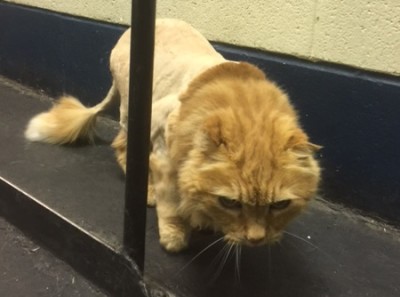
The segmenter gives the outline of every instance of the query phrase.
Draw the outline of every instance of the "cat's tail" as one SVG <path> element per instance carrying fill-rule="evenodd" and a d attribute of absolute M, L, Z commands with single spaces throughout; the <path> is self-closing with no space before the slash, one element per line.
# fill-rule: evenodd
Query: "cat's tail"
<path fill-rule="evenodd" d="M 113 101 L 119 98 L 118 92 L 114 82 L 106 97 L 98 104 L 92 107 L 86 107 L 76 98 L 69 96 L 61 97 L 49 111 L 34 116 L 29 122 L 25 132 L 25 137 L 29 140 L 49 143 L 54 144 L 66 144 L 73 143 L 79 140 L 90 141 L 94 141 L 96 119 L 99 113 L 106 109 Z"/>

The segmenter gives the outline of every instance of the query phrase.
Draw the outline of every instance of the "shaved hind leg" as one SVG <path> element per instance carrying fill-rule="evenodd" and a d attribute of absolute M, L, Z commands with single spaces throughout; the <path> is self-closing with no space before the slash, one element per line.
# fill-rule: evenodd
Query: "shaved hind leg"
<path fill-rule="evenodd" d="M 118 134 L 115 138 L 111 145 L 114 149 L 115 151 L 115 155 L 118 163 L 124 172 L 125 174 L 126 172 L 126 159 L 127 149 L 126 151 L 127 145 L 127 137 L 126 132 L 122 129 L 121 128 Z"/>
<path fill-rule="evenodd" d="M 115 155 L 118 163 L 124 172 L 125 174 L 126 172 L 126 167 L 127 145 L 127 135 L 125 130 L 121 129 L 120 130 L 118 134 L 115 138 L 111 146 L 113 147 L 115 151 Z M 155 199 L 155 195 L 154 188 L 152 182 L 151 174 L 149 174 L 148 190 L 148 194 L 147 201 L 148 206 L 155 206 L 156 201 Z"/>

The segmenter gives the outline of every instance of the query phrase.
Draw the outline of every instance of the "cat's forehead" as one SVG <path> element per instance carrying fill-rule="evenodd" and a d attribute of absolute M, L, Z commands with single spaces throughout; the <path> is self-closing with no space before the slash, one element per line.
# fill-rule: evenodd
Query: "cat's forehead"
<path fill-rule="evenodd" d="M 240 183 L 240 190 L 239 197 L 242 202 L 252 205 L 264 205 L 285 200 L 297 200 L 314 196 L 317 190 L 318 180 L 318 172 L 314 172 L 308 169 L 301 168 L 277 169 L 275 168 L 274 172 L 270 175 L 270 178 L 264 178 L 264 176 L 253 176 L 245 178 L 241 178 Z"/>
<path fill-rule="evenodd" d="M 274 191 L 266 186 L 261 189 L 260 187 L 255 187 L 248 184 L 242 182 L 238 184 L 232 183 L 228 186 L 223 186 L 213 190 L 213 194 L 216 196 L 225 197 L 235 200 L 237 200 L 243 203 L 254 206 L 261 206 L 268 205 L 272 203 L 281 201 L 286 200 L 291 200 L 300 199 L 301 197 L 297 195 L 288 187 L 280 186 L 279 189 Z"/>
<path fill-rule="evenodd" d="M 293 193 L 288 189 L 283 189 L 277 192 L 267 191 L 263 192 L 258 190 L 250 191 L 246 193 L 242 193 L 239 199 L 242 202 L 251 205 L 264 206 L 273 203 L 285 200 L 293 200 L 302 198 Z"/>

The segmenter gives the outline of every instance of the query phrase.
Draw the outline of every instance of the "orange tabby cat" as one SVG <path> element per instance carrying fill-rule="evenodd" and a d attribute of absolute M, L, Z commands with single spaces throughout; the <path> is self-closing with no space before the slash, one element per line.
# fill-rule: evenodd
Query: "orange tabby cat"
<path fill-rule="evenodd" d="M 235 244 L 259 245 L 278 241 L 285 227 L 306 205 L 316 193 L 320 177 L 320 169 L 312 154 L 319 148 L 311 143 L 299 125 L 297 116 L 285 93 L 265 77 L 264 73 L 251 64 L 228 61 L 218 54 L 201 34 L 186 23 L 178 20 L 164 19 L 157 21 L 156 28 L 151 139 L 153 147 L 150 157 L 149 203 L 156 203 L 161 245 L 170 252 L 177 252 L 187 247 L 191 228 L 209 228 L 223 233 L 226 241 Z M 38 115 L 31 120 L 25 133 L 27 139 L 58 144 L 70 143 L 80 139 L 93 139 L 96 116 L 115 100 L 120 100 L 120 131 L 113 143 L 119 164 L 125 170 L 126 158 L 126 136 L 127 122 L 130 30 L 128 30 L 117 43 L 111 54 L 110 67 L 113 78 L 113 84 L 106 98 L 95 107 L 85 108 L 77 99 L 70 97 L 61 98 L 50 111 Z"/>

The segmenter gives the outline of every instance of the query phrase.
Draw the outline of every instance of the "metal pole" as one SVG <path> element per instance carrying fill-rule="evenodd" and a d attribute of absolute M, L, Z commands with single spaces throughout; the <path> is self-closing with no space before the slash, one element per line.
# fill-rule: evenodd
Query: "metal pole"
<path fill-rule="evenodd" d="M 150 135 L 152 92 L 153 66 L 155 19 L 155 14 L 156 0 L 133 0 L 132 5 L 130 71 L 130 87 L 127 151 L 124 227 L 124 246 L 127 253 L 130 258 L 135 261 L 139 268 L 143 271 L 144 265 L 145 241 L 146 211 L 148 172 L 148 166 Z"/>

